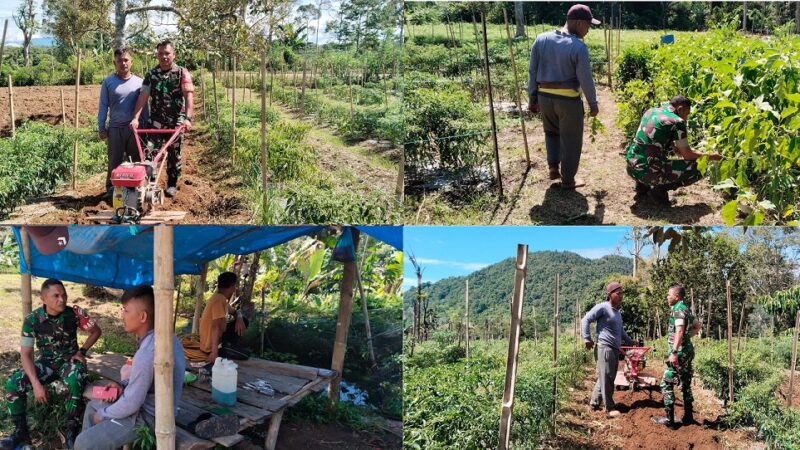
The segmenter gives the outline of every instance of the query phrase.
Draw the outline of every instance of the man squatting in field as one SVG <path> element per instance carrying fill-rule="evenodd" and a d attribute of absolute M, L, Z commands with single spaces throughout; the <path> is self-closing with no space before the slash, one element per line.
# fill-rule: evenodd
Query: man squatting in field
<path fill-rule="evenodd" d="M 669 356 L 666 369 L 660 386 L 662 393 L 666 417 L 653 418 L 654 422 L 672 428 L 676 427 L 674 416 L 674 386 L 679 385 L 682 391 L 684 408 L 684 415 L 680 422 L 685 425 L 695 423 L 693 416 L 693 398 L 691 390 L 693 371 L 694 347 L 690 339 L 700 331 L 701 324 L 684 303 L 685 289 L 682 285 L 675 284 L 668 289 L 667 299 L 670 309 L 668 336 L 668 346 Z"/>
<path fill-rule="evenodd" d="M 66 384 L 68 397 L 64 403 L 68 419 L 65 435 L 66 449 L 72 449 L 79 430 L 78 416 L 86 378 L 86 354 L 102 333 L 101 329 L 88 315 L 86 311 L 76 306 L 67 307 L 67 293 L 62 282 L 55 279 L 47 279 L 42 283 L 40 295 L 43 306 L 31 312 L 23 321 L 20 345 L 21 370 L 15 371 L 5 383 L 5 397 L 7 410 L 15 427 L 13 434 L 0 442 L 0 449 L 12 449 L 30 442 L 26 413 L 28 391 L 33 390 L 35 402 L 48 404 L 48 395 L 44 385 L 60 379 Z M 78 329 L 88 332 L 89 336 L 83 346 L 79 348 L 76 333 Z M 40 353 L 34 362 L 34 341 Z"/>
<path fill-rule="evenodd" d="M 624 295 L 620 282 L 610 282 L 607 287 L 607 300 L 596 305 L 581 319 L 581 334 L 587 349 L 591 349 L 594 345 L 591 335 L 590 324 L 596 322 L 597 341 L 596 354 L 596 366 L 598 377 L 591 396 L 590 403 L 591 410 L 598 410 L 602 398 L 608 417 L 613 418 L 620 416 L 613 399 L 614 383 L 619 363 L 620 349 L 623 342 L 628 345 L 637 344 L 628 336 L 623 327 L 622 317 L 619 311 Z"/>
<path fill-rule="evenodd" d="M 131 72 L 132 64 L 131 50 L 127 47 L 122 47 L 114 51 L 114 57 L 115 73 L 105 78 L 102 82 L 99 103 L 97 119 L 100 139 L 107 140 L 108 168 L 105 187 L 106 195 L 110 197 L 114 193 L 110 178 L 112 171 L 124 161 L 139 161 L 139 156 L 133 132 L 129 125 L 134 114 L 135 105 L 140 94 L 142 79 Z M 147 117 L 146 107 L 142 116 Z"/>
<path fill-rule="evenodd" d="M 150 285 L 139 285 L 125 291 L 120 299 L 123 306 L 121 318 L 125 331 L 133 334 L 137 340 L 137 350 L 134 355 L 129 378 L 106 385 L 115 387 L 120 396 L 108 399 L 113 404 L 108 404 L 101 400 L 92 400 L 87 406 L 84 414 L 82 430 L 75 442 L 75 450 L 114 450 L 128 443 L 135 441 L 137 437 L 136 428 L 143 426 L 149 428 L 153 433 L 155 421 L 154 360 L 154 291 Z M 185 358 L 178 337 L 172 334 L 174 356 L 172 369 L 174 412 L 176 416 L 182 392 L 185 369 Z"/>
<path fill-rule="evenodd" d="M 587 35 L 592 24 L 601 24 L 593 17 L 589 6 L 577 4 L 568 9 L 566 25 L 560 30 L 556 30 L 538 35 L 531 49 L 528 86 L 529 102 L 529 111 L 535 114 L 541 112 L 544 129 L 550 180 L 561 179 L 561 188 L 572 189 L 585 185 L 583 181 L 575 178 L 579 165 L 583 140 L 584 107 L 581 98 L 581 90 L 586 97 L 590 110 L 590 116 L 595 117 L 599 112 L 587 45 L 580 39 Z"/>
<path fill-rule="evenodd" d="M 691 102 L 685 97 L 677 94 L 670 102 L 648 109 L 644 114 L 634 138 L 627 151 L 627 172 L 636 182 L 636 196 L 648 195 L 661 206 L 672 206 L 668 191 L 693 184 L 703 177 L 697 166 L 697 159 L 704 155 L 693 151 L 689 148 L 686 121 L 691 109 Z M 709 160 L 719 160 L 723 157 L 716 152 L 708 155 Z M 683 159 L 669 159 L 676 151 Z"/>
<path fill-rule="evenodd" d="M 182 123 L 186 125 L 186 131 L 191 130 L 194 105 L 193 95 L 194 87 L 190 73 L 187 69 L 174 63 L 175 57 L 175 52 L 170 40 L 164 40 L 157 45 L 157 57 L 159 64 L 145 75 L 142 83 L 141 92 L 136 103 L 134 115 L 130 123 L 130 128 L 135 129 L 139 127 L 141 114 L 149 99 L 150 126 L 155 129 L 173 129 Z M 177 191 L 177 182 L 181 172 L 181 135 L 169 147 L 167 155 L 167 187 L 165 194 L 169 197 L 173 197 Z M 146 151 L 157 151 L 164 142 L 168 139 L 168 135 L 159 135 L 151 139 L 155 144 L 155 149 Z"/>

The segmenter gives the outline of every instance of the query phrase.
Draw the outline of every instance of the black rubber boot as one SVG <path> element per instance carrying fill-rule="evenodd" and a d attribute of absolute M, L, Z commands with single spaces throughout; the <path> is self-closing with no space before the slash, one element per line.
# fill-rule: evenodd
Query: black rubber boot
<path fill-rule="evenodd" d="M 654 200 L 658 205 L 666 207 L 670 207 L 673 203 L 669 196 L 668 191 L 664 186 L 658 186 L 651 189 L 647 194 L 650 198 Z"/>
<path fill-rule="evenodd" d="M 11 450 L 21 445 L 30 444 L 30 439 L 26 416 L 27 415 L 17 415 L 11 416 L 12 424 L 13 422 L 15 428 L 13 433 L 8 437 L 0 441 L 0 449 L 7 450 Z"/>
<path fill-rule="evenodd" d="M 636 195 L 636 197 L 642 196 L 647 194 L 651 189 L 650 186 L 649 186 L 638 181 L 636 181 L 635 189 Z"/>
<path fill-rule="evenodd" d="M 685 403 L 684 408 L 684 416 L 680 419 L 681 424 L 686 425 L 693 424 L 697 424 L 693 417 L 693 405 L 690 403 Z"/>
<path fill-rule="evenodd" d="M 76 419 L 69 419 L 66 428 L 64 436 L 65 438 L 65 448 L 69 450 L 74 449 L 74 444 L 77 436 L 80 432 L 81 428 L 79 424 Z"/>
<path fill-rule="evenodd" d="M 653 417 L 652 420 L 657 424 L 666 426 L 672 429 L 676 429 L 676 424 L 674 420 L 674 408 L 669 408 L 664 411 L 666 411 L 666 416 L 662 417 Z"/>

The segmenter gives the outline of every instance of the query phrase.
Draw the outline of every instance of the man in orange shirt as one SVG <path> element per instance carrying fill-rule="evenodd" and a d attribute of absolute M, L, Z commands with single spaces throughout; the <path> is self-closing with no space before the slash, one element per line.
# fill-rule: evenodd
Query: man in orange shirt
<path fill-rule="evenodd" d="M 247 359 L 247 352 L 237 347 L 239 338 L 243 335 L 248 325 L 247 321 L 242 315 L 240 311 L 230 307 L 229 302 L 236 289 L 237 275 L 231 272 L 224 272 L 218 276 L 216 292 L 208 300 L 201 317 L 199 326 L 200 340 L 200 349 L 208 355 L 206 362 L 213 364 L 218 356 L 231 359 Z M 227 318 L 229 314 L 237 316 L 235 321 L 228 323 Z"/>

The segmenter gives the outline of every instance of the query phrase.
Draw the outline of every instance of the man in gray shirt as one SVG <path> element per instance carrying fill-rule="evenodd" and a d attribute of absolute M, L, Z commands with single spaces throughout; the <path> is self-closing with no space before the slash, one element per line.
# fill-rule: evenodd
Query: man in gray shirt
<path fill-rule="evenodd" d="M 110 179 L 111 171 L 127 160 L 138 161 L 139 157 L 134 134 L 129 125 L 134 113 L 134 109 L 142 86 L 142 79 L 132 74 L 131 69 L 132 63 L 131 50 L 125 46 L 114 51 L 115 73 L 105 78 L 101 85 L 98 113 L 98 121 L 99 137 L 103 140 L 107 139 L 108 161 L 106 184 L 106 194 L 110 196 L 112 192 L 112 187 Z"/>
<path fill-rule="evenodd" d="M 75 449 L 114 450 L 138 438 L 135 429 L 140 426 L 147 426 L 152 433 L 155 423 L 154 358 L 154 292 L 151 286 L 141 285 L 126 290 L 121 299 L 123 306 L 122 318 L 125 331 L 133 333 L 138 339 L 138 349 L 134 355 L 129 379 L 116 383 L 112 382 L 108 386 L 116 387 L 122 394 L 109 405 L 100 400 L 93 400 L 86 407 L 83 422 L 83 429 L 75 441 Z M 172 373 L 173 381 L 173 398 L 176 416 L 182 391 L 185 368 L 185 359 L 182 347 L 177 337 L 173 335 L 174 360 Z"/>
<path fill-rule="evenodd" d="M 595 305 L 583 318 L 581 322 L 581 333 L 587 349 L 591 349 L 594 345 L 591 334 L 590 326 L 591 322 L 597 322 L 596 330 L 597 334 L 596 365 L 598 376 L 590 401 L 590 406 L 595 410 L 599 409 L 601 398 L 605 406 L 608 417 L 614 418 L 620 415 L 613 400 L 614 382 L 618 368 L 620 349 L 623 342 L 628 345 L 633 345 L 634 341 L 630 338 L 623 328 L 622 319 L 619 309 L 623 300 L 623 290 L 620 282 L 610 282 L 607 287 L 607 301 Z"/>
<path fill-rule="evenodd" d="M 577 4 L 569 9 L 565 26 L 561 29 L 538 35 L 531 49 L 528 88 L 530 113 L 541 113 L 545 136 L 550 180 L 561 179 L 561 188 L 572 189 L 585 185 L 583 181 L 576 178 L 582 149 L 584 109 L 581 99 L 581 90 L 585 96 L 590 108 L 590 116 L 595 117 L 599 112 L 594 83 L 592 76 L 588 48 L 581 39 L 586 36 L 592 24 L 601 24 L 593 17 L 589 6 Z"/>

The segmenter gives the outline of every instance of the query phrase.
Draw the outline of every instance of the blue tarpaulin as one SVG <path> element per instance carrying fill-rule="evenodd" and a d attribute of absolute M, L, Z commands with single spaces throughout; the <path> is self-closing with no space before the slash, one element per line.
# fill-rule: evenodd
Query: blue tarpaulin
<path fill-rule="evenodd" d="M 48 256 L 41 254 L 31 242 L 30 249 L 30 269 L 25 262 L 20 244 L 20 273 L 30 273 L 34 276 L 123 289 L 140 284 L 152 284 L 154 279 L 153 268 L 153 252 L 154 226 L 69 225 L 69 242 L 64 249 Z M 281 244 L 302 236 L 314 234 L 321 230 L 323 226 L 254 226 L 232 225 L 174 225 L 174 274 L 201 274 L 202 264 L 228 254 L 249 254 Z M 359 226 L 358 229 L 402 251 L 402 226 Z M 18 244 L 20 243 L 20 227 L 13 227 Z"/>

